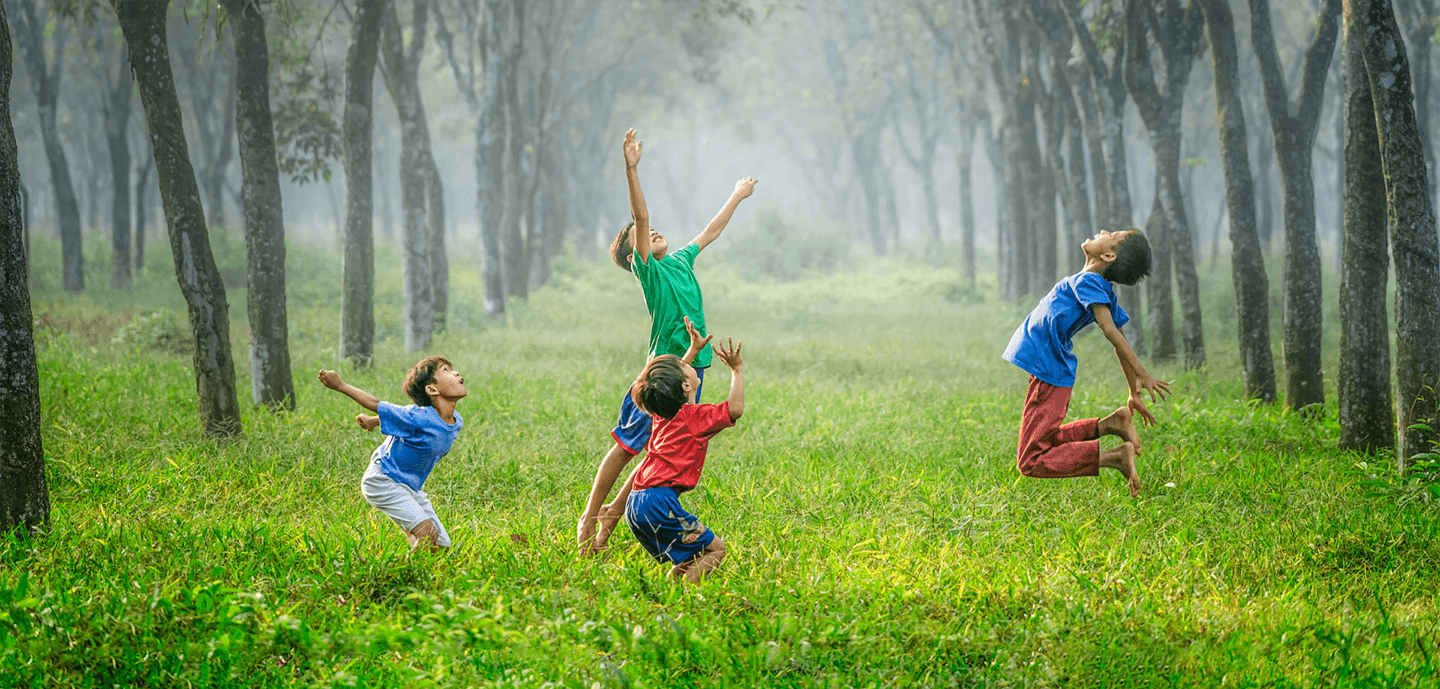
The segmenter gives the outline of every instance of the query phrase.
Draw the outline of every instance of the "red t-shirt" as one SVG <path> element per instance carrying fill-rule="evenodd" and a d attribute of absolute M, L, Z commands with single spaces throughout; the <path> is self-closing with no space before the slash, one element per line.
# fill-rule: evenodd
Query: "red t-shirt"
<path fill-rule="evenodd" d="M 672 419 L 654 417 L 651 437 L 646 449 L 647 453 L 633 485 L 634 490 L 662 486 L 675 488 L 680 493 L 693 488 L 698 482 L 710 439 L 719 431 L 734 426 L 729 414 L 728 401 L 720 404 L 684 404 Z"/>

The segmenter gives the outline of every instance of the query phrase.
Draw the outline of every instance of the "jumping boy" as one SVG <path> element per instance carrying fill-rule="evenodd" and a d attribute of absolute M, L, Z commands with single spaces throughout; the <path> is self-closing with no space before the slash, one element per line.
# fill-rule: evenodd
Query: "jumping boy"
<path fill-rule="evenodd" d="M 412 552 L 423 546 L 429 553 L 451 547 L 451 540 L 422 486 L 439 460 L 447 454 L 463 424 L 463 419 L 455 410 L 456 403 L 468 394 L 463 378 L 444 357 L 432 356 L 420 360 L 407 374 L 401 388 L 415 403 L 403 407 L 384 401 L 343 381 L 337 372 L 321 369 L 317 378 L 327 387 L 347 395 L 377 416 L 360 414 L 355 417 L 360 427 L 367 431 L 379 428 L 387 438 L 372 454 L 371 463 L 362 477 L 361 492 L 365 499 L 383 514 L 391 518 L 406 534 Z"/>
<path fill-rule="evenodd" d="M 687 317 L 703 336 L 705 329 L 703 297 L 693 270 L 696 255 L 721 235 L 740 201 L 752 195 L 756 179 L 740 179 L 724 206 L 696 238 L 676 252 L 671 253 L 666 238 L 648 225 L 648 212 L 637 174 L 642 145 L 631 128 L 625 136 L 623 147 L 632 222 L 619 232 L 609 250 L 616 265 L 632 273 L 640 283 L 651 320 L 648 359 L 667 354 L 677 356 L 686 351 L 689 341 L 684 321 Z M 622 500 L 602 505 L 626 463 L 645 449 L 651 433 L 651 417 L 636 407 L 628 391 L 621 400 L 617 423 L 611 433 L 614 442 L 605 454 L 597 470 L 589 497 L 577 525 L 577 544 L 585 555 L 604 549 L 625 508 Z M 711 361 L 712 351 L 707 344 L 693 361 L 700 382 Z"/>
<path fill-rule="evenodd" d="M 698 404 L 700 380 L 695 369 L 674 355 L 663 355 L 650 360 L 630 390 L 633 403 L 654 416 L 654 426 L 645 459 L 632 475 L 625 497 L 625 518 L 632 532 L 649 554 L 662 564 L 672 564 L 669 575 L 695 583 L 721 563 L 727 554 L 724 541 L 681 506 L 678 496 L 695 487 L 701 475 L 710 439 L 723 429 L 733 426 L 744 412 L 744 385 L 740 344 L 732 342 L 714 348 L 714 355 L 733 371 L 728 400 L 719 404 Z"/>
<path fill-rule="evenodd" d="M 1133 285 L 1150 272 L 1151 253 L 1147 238 L 1135 228 L 1118 232 L 1103 231 L 1080 245 L 1087 261 L 1082 271 L 1058 282 L 1014 333 L 1002 357 L 1031 374 L 1022 420 L 1018 448 L 1018 469 L 1023 475 L 1040 478 L 1061 478 L 1098 475 L 1100 467 L 1116 469 L 1126 478 L 1132 498 L 1138 494 L 1139 484 L 1135 460 L 1142 447 L 1131 415 L 1138 413 L 1145 424 L 1154 425 L 1155 419 L 1141 399 L 1141 390 L 1149 391 L 1152 401 L 1165 399 L 1170 386 L 1147 373 L 1120 331 L 1130 318 L 1120 307 L 1112 284 Z M 1072 337 L 1090 323 L 1097 323 L 1114 348 L 1129 389 L 1128 403 L 1102 419 L 1089 418 L 1063 425 L 1073 387 L 1078 363 L 1072 351 Z M 1111 434 L 1124 440 L 1119 448 L 1100 452 L 1098 436 Z"/>

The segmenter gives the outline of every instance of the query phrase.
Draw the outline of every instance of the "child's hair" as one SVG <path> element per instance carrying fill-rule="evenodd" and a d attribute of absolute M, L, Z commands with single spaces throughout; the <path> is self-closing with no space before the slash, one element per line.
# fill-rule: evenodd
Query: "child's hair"
<path fill-rule="evenodd" d="M 682 386 L 687 377 L 684 370 L 685 365 L 679 356 L 668 354 L 658 356 L 650 360 L 631 389 L 631 398 L 638 407 L 650 414 L 670 419 L 676 415 L 686 401 L 686 394 Z"/>
<path fill-rule="evenodd" d="M 623 228 L 612 243 L 609 250 L 613 260 L 618 266 L 628 271 L 632 271 L 631 263 L 634 251 L 631 239 L 631 230 L 634 225 L 633 220 Z"/>
<path fill-rule="evenodd" d="M 1145 235 L 1136 228 L 1131 228 L 1131 233 L 1115 245 L 1116 258 L 1101 275 L 1110 282 L 1130 286 L 1149 274 L 1151 266 L 1151 247 Z"/>
<path fill-rule="evenodd" d="M 435 372 L 443 365 L 453 368 L 453 364 L 443 357 L 439 356 L 430 356 L 421 360 L 413 367 L 409 371 L 402 385 L 403 391 L 414 401 L 417 406 L 433 406 L 431 399 L 425 388 L 435 382 Z"/>

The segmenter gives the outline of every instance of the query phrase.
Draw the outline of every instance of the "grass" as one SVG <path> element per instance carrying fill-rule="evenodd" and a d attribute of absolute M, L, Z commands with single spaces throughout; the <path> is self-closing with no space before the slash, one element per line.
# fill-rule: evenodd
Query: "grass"
<path fill-rule="evenodd" d="M 432 348 L 455 361 L 472 392 L 459 406 L 467 427 L 426 485 L 457 546 L 445 557 L 406 559 L 403 536 L 360 498 L 357 483 L 378 437 L 354 428 L 355 404 L 315 383 L 315 370 L 336 365 L 338 263 L 323 249 L 291 247 L 290 315 L 297 411 L 277 414 L 246 408 L 244 435 L 219 444 L 202 436 L 187 357 L 109 345 L 112 331 L 148 309 L 181 307 L 164 246 L 156 243 L 147 272 L 132 292 L 106 291 L 103 249 L 95 246 L 90 292 L 70 297 L 42 287 L 35 292 L 52 524 L 44 537 L 0 541 L 0 686 L 517 686 L 590 687 L 759 686 L 1434 687 L 1440 638 L 1434 588 L 1440 569 L 1433 503 L 1371 496 L 1374 481 L 1335 448 L 1334 402 L 1314 420 L 1241 400 L 1227 275 L 1207 281 L 1209 368 L 1195 373 L 1154 365 L 1177 395 L 1154 408 L 1162 424 L 1142 431 L 1142 497 L 1130 500 L 1118 475 L 1065 481 L 1022 479 L 1014 468 L 1014 446 L 1026 377 L 998 355 L 1027 308 L 965 295 L 954 272 L 896 263 L 780 284 L 746 282 L 725 265 L 702 266 L 711 332 L 745 339 L 749 386 L 745 419 L 713 441 L 703 480 L 684 502 L 727 540 L 732 556 L 699 588 L 669 582 L 622 528 L 604 556 L 577 560 L 570 539 L 620 396 L 642 363 L 647 324 L 638 290 L 614 268 L 564 260 L 553 283 L 511 308 L 507 326 L 485 323 L 474 265 L 453 264 L 452 328 Z M 398 261 L 379 260 L 377 364 L 346 379 L 392 401 L 414 355 L 400 350 Z M 1102 414 L 1123 401 L 1123 380 L 1103 337 L 1083 336 L 1072 416 Z M 217 252 L 227 264 L 239 387 L 246 394 L 242 251 Z M 40 285 L 58 285 L 58 250 L 40 238 L 35 260 Z M 718 401 L 729 384 L 723 367 L 713 370 L 704 398 Z"/>

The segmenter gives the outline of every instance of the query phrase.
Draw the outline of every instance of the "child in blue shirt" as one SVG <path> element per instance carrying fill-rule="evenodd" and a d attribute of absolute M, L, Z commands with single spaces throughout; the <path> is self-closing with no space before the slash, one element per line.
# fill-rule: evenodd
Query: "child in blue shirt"
<path fill-rule="evenodd" d="M 448 452 L 463 424 L 463 419 L 455 410 L 456 402 L 468 394 L 463 378 L 444 357 L 432 356 L 420 360 L 408 373 L 401 388 L 416 404 L 401 406 L 380 400 L 373 395 L 344 382 L 336 371 L 321 369 L 317 377 L 325 386 L 347 395 L 377 416 L 361 414 L 355 417 L 360 427 L 367 431 L 379 428 L 387 438 L 372 454 L 371 463 L 362 477 L 361 492 L 368 502 L 394 521 L 406 534 L 413 552 L 422 545 L 429 553 L 451 547 L 451 540 L 423 489 L 424 483 L 435 466 Z"/>
<path fill-rule="evenodd" d="M 1059 478 L 1098 475 L 1100 467 L 1116 469 L 1127 479 L 1131 496 L 1138 495 L 1139 483 L 1135 461 L 1142 447 L 1132 417 L 1137 412 L 1146 424 L 1154 425 L 1155 419 L 1141 399 L 1141 390 L 1149 391 L 1152 403 L 1158 394 L 1163 401 L 1169 391 L 1169 384 L 1153 378 L 1139 362 L 1120 330 L 1130 318 L 1119 305 L 1112 282 L 1131 286 L 1149 273 L 1151 254 L 1147 238 L 1135 228 L 1118 232 L 1103 231 L 1080 245 L 1086 259 L 1084 270 L 1057 283 L 1014 333 L 1002 357 L 1031 374 L 1020 431 L 1017 466 L 1023 475 L 1041 478 Z M 1071 351 L 1073 336 L 1090 323 L 1097 323 L 1115 350 L 1130 392 L 1127 404 L 1102 419 L 1084 419 L 1063 425 L 1079 362 Z M 1111 434 L 1124 440 L 1119 448 L 1100 452 L 1098 436 Z"/>

